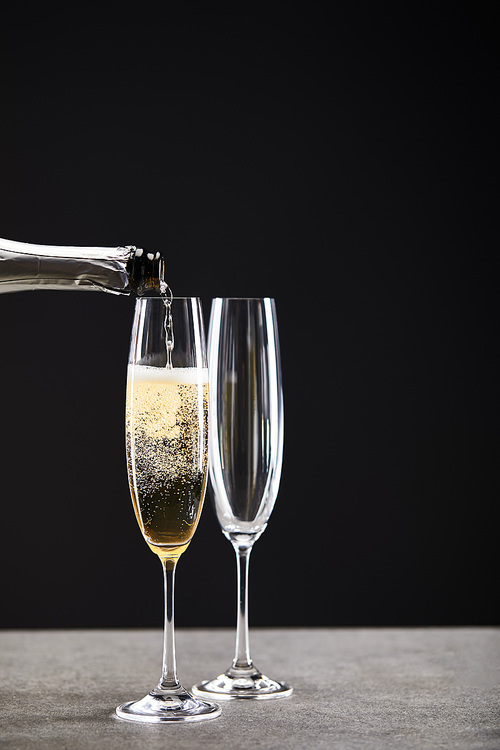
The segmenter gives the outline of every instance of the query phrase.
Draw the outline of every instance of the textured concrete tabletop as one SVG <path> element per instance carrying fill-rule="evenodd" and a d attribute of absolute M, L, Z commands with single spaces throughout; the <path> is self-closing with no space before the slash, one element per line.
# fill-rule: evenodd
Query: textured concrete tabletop
<path fill-rule="evenodd" d="M 500 749 L 500 629 L 485 628 L 442 629 L 299 629 L 253 630 L 251 634 L 252 654 L 258 667 L 272 677 L 291 682 L 296 690 L 291 698 L 271 701 L 235 701 L 222 703 L 223 714 L 216 720 L 184 725 L 143 725 L 117 720 L 113 710 L 118 703 L 145 695 L 156 683 L 160 672 L 162 637 L 159 630 L 48 631 L 0 631 L 0 749 L 5 750 L 153 750 L 174 747 L 178 750 L 255 748 L 259 750 L 312 748 L 390 750 L 450 748 L 468 750 Z M 177 637 L 178 676 L 187 688 L 199 679 L 213 677 L 230 665 L 235 634 L 229 630 L 178 630 Z"/>

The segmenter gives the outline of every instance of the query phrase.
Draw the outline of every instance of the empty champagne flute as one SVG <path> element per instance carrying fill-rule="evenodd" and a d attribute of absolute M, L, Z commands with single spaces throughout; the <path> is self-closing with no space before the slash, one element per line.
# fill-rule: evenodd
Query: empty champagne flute
<path fill-rule="evenodd" d="M 209 472 L 216 514 L 223 532 L 235 549 L 237 562 L 238 600 L 235 656 L 230 668 L 216 678 L 202 682 L 192 688 L 194 694 L 203 697 L 216 695 L 220 699 L 245 698 L 266 699 L 290 696 L 294 688 L 283 682 L 278 682 L 263 675 L 253 663 L 250 655 L 248 621 L 248 569 L 250 553 L 254 543 L 265 530 L 277 496 L 281 473 L 283 446 L 283 403 L 281 365 L 275 302 L 269 298 L 219 298 L 213 300 L 209 328 L 209 376 L 211 409 L 209 451 Z"/>
<path fill-rule="evenodd" d="M 177 561 L 188 546 L 195 532 L 202 508 L 206 488 L 208 453 L 208 374 L 201 304 L 197 298 L 173 298 L 149 297 L 136 300 L 127 378 L 126 439 L 128 476 L 135 514 L 146 543 L 162 562 L 164 577 L 165 614 L 162 675 L 158 685 L 144 698 L 122 704 L 115 710 L 119 718 L 139 722 L 182 722 L 216 718 L 221 712 L 217 704 L 197 699 L 186 690 L 177 679 L 174 628 L 174 580 Z"/>

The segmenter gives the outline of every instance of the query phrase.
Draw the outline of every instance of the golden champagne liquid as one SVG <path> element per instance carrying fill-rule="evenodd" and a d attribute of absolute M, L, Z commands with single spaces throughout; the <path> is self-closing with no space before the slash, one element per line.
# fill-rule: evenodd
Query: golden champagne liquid
<path fill-rule="evenodd" d="M 172 369 L 130 365 L 128 373 L 126 416 L 127 436 L 126 444 L 129 483 L 136 517 L 146 542 L 161 559 L 177 559 L 187 547 L 196 529 L 204 500 L 207 477 L 208 439 L 208 371 L 194 368 L 176 368 Z"/>

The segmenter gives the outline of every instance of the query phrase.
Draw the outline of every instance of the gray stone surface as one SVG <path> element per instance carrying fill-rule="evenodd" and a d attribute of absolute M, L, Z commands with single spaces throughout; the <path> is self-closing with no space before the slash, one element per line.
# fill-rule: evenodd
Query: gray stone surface
<path fill-rule="evenodd" d="M 161 658 L 161 632 L 156 630 L 60 631 L 0 631 L 0 749 L 5 750 L 137 750 L 214 748 L 270 750 L 279 749 L 414 749 L 495 750 L 500 749 L 500 629 L 484 628 L 450 629 L 271 629 L 251 631 L 253 660 L 271 677 L 289 680 L 296 690 L 291 698 L 273 701 L 235 701 L 222 703 L 223 714 L 216 720 L 189 725 L 137 725 L 114 718 L 114 707 L 125 700 L 143 696 L 158 681 Z M 223 671 L 231 662 L 234 634 L 229 630 L 179 630 L 177 634 L 178 672 L 185 687 Z"/>

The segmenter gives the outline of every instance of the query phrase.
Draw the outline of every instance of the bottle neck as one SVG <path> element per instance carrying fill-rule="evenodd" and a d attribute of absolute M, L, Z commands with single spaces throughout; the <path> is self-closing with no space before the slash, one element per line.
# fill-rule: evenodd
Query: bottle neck
<path fill-rule="evenodd" d="M 57 290 L 97 290 L 120 294 L 129 294 L 133 292 L 139 295 L 159 293 L 163 279 L 164 267 L 163 259 L 159 253 L 151 254 L 133 246 L 111 248 L 97 247 L 76 247 L 37 245 L 0 239 L 0 292 L 11 292 L 38 289 Z"/>

